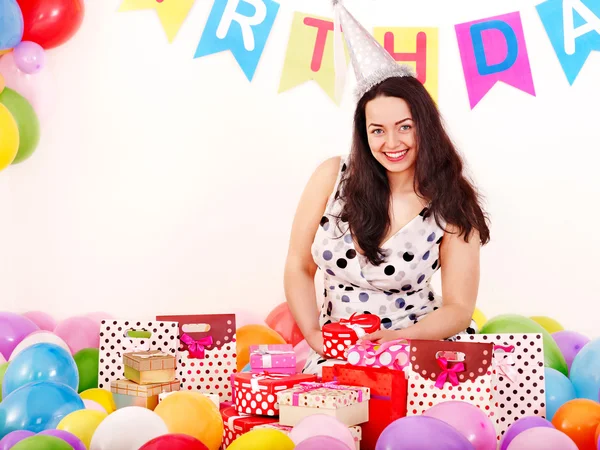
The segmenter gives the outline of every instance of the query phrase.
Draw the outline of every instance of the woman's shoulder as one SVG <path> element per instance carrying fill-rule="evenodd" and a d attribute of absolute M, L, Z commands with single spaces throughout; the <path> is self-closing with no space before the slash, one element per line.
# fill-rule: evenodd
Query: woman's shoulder
<path fill-rule="evenodd" d="M 346 157 L 342 156 L 334 156 L 322 161 L 315 170 L 312 176 L 313 183 L 322 187 L 325 192 L 331 192 L 334 188 L 341 172 L 345 171 Z"/>

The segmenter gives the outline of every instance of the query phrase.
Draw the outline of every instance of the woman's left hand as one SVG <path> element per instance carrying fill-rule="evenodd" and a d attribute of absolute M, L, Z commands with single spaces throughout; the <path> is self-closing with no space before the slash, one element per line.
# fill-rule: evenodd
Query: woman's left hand
<path fill-rule="evenodd" d="M 361 338 L 361 340 L 369 341 L 377 343 L 383 343 L 395 340 L 402 338 L 400 330 L 378 330 L 378 331 L 366 335 Z"/>

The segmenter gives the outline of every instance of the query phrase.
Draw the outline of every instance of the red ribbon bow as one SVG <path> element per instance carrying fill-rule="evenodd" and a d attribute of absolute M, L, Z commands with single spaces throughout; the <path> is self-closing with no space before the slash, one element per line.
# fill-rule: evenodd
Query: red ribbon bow
<path fill-rule="evenodd" d="M 448 360 L 445 358 L 438 358 L 437 361 L 438 365 L 442 370 L 437 379 L 435 386 L 440 389 L 444 387 L 445 382 L 449 380 L 453 386 L 457 386 L 459 383 L 458 376 L 457 374 L 465 371 L 465 365 L 461 362 L 456 363 L 455 365 L 449 368 L 448 365 Z"/>
<path fill-rule="evenodd" d="M 180 340 L 184 346 L 183 350 L 187 350 L 189 358 L 196 359 L 204 359 L 206 346 L 209 346 L 213 344 L 213 340 L 212 336 L 206 336 L 198 340 L 194 340 L 188 334 L 184 333 L 180 338 Z"/>
<path fill-rule="evenodd" d="M 357 315 L 357 313 L 353 313 L 347 320 L 343 318 L 339 320 L 339 324 L 357 325 L 363 328 L 367 328 L 371 327 L 378 326 L 380 321 L 379 317 L 371 314 L 361 314 Z"/>

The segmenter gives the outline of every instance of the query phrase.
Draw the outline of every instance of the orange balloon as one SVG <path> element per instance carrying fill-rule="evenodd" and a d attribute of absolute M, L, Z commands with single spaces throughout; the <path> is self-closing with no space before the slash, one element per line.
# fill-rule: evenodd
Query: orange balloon
<path fill-rule="evenodd" d="M 304 337 L 291 312 L 288 304 L 285 302 L 273 309 L 266 319 L 265 322 L 268 326 L 282 336 L 287 343 L 295 346 L 304 339 Z"/>
<path fill-rule="evenodd" d="M 600 404 L 590 399 L 574 399 L 563 404 L 556 412 L 552 420 L 552 424 L 559 430 L 568 435 L 576 444 L 579 450 L 597 450 L 597 441 L 595 437 L 598 426 L 600 423 Z"/>
<path fill-rule="evenodd" d="M 194 437 L 199 440 L 210 450 L 217 450 L 220 448 L 224 429 L 222 419 L 219 410 L 211 400 L 198 392 L 192 391 L 179 391 L 168 396 L 157 405 L 154 411 L 157 414 L 163 419 L 168 428 L 169 433 L 174 434 L 184 434 Z"/>
<path fill-rule="evenodd" d="M 596 429 L 595 436 L 595 441 L 597 444 L 599 449 L 600 447 L 600 423 Z"/>
<path fill-rule="evenodd" d="M 240 372 L 249 363 L 250 357 L 249 347 L 252 345 L 279 344 L 286 344 L 286 342 L 282 336 L 275 331 L 264 325 L 247 325 L 237 329 L 236 333 L 237 357 L 237 371 Z"/>
<path fill-rule="evenodd" d="M 12 49 L 8 49 L 0 50 L 0 56 L 1 56 L 8 53 L 12 51 L 14 49 L 10 48 Z"/>

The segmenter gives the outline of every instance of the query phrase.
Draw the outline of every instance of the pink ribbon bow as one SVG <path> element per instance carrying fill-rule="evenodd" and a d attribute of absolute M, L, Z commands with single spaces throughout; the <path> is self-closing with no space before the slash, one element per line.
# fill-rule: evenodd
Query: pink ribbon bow
<path fill-rule="evenodd" d="M 449 368 L 448 365 L 448 360 L 445 358 L 438 358 L 437 361 L 438 365 L 442 370 L 437 379 L 435 386 L 440 389 L 444 387 L 445 382 L 449 380 L 453 386 L 457 386 L 459 383 L 458 376 L 457 374 L 465 371 L 465 365 L 461 362 L 456 363 L 455 365 Z"/>
<path fill-rule="evenodd" d="M 363 394 L 362 389 L 355 387 L 342 386 L 338 385 L 337 381 L 333 381 L 324 383 L 312 382 L 302 382 L 294 388 L 301 389 L 293 393 L 292 398 L 292 406 L 299 406 L 299 395 L 305 393 L 318 389 L 326 388 L 324 389 L 344 390 L 357 391 L 358 395 L 357 399 L 359 403 L 363 401 L 362 394 Z"/>
<path fill-rule="evenodd" d="M 204 359 L 205 355 L 205 347 L 213 344 L 213 340 L 212 336 L 206 336 L 198 340 L 194 340 L 188 334 L 184 333 L 180 338 L 180 340 L 184 346 L 184 350 L 188 350 L 188 357 L 194 359 Z"/>
<path fill-rule="evenodd" d="M 514 346 L 498 346 L 494 346 L 494 355 L 492 360 L 493 366 L 497 372 L 503 375 L 511 381 L 511 382 L 516 383 L 518 378 L 518 371 L 516 367 L 516 362 L 513 358 Z"/>

